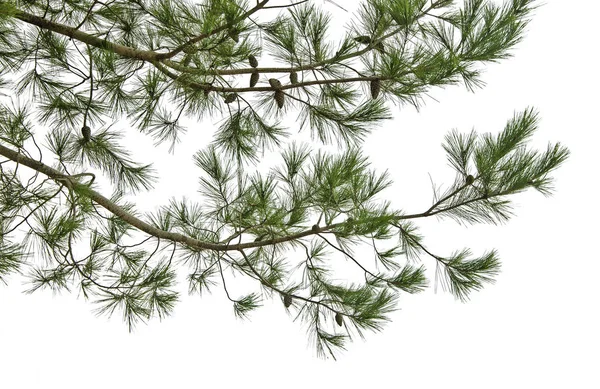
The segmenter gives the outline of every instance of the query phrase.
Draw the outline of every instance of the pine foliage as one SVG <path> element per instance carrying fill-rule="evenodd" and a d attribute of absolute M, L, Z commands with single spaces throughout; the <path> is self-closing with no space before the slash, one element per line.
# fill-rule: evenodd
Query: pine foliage
<path fill-rule="evenodd" d="M 280 297 L 284 308 L 303 320 L 320 356 L 343 348 L 353 334 L 380 330 L 395 307 L 400 293 L 419 293 L 429 285 L 425 266 L 435 264 L 437 281 L 460 301 L 494 280 L 501 266 L 495 249 L 474 258 L 468 248 L 444 256 L 431 252 L 419 232 L 417 219 L 430 216 L 449 217 L 460 223 L 501 223 L 512 217 L 511 196 L 532 188 L 547 196 L 553 190 L 551 173 L 567 159 L 569 150 L 557 143 L 540 152 L 527 146 L 538 125 L 538 115 L 532 107 L 516 113 L 498 134 L 449 132 L 443 146 L 456 177 L 445 191 L 436 190 L 432 207 L 419 214 L 408 214 L 378 197 L 392 183 L 387 173 L 374 171 L 359 147 L 370 131 L 391 117 L 390 106 L 408 104 L 419 107 L 430 88 L 461 84 L 471 91 L 483 85 L 480 66 L 508 58 L 512 48 L 520 41 L 535 5 L 533 0 L 508 0 L 502 5 L 489 0 L 364 0 L 344 36 L 332 41 L 328 29 L 332 16 L 313 1 L 235 0 L 115 0 L 108 2 L 89 0 L 0 0 L 0 91 L 4 96 L 19 95 L 19 101 L 5 97 L 0 106 L 0 281 L 19 271 L 29 277 L 29 293 L 41 289 L 76 290 L 96 304 L 98 314 L 120 313 L 130 329 L 140 322 L 169 315 L 176 305 L 178 272 L 185 272 L 189 292 L 202 294 L 221 285 L 237 317 L 246 318 L 267 298 Z M 185 133 L 183 118 L 222 118 L 212 141 L 193 156 L 200 180 L 201 200 L 175 199 L 152 214 L 141 215 L 125 196 L 152 189 L 156 177 L 151 165 L 135 162 L 112 127 L 125 120 L 136 130 L 153 137 L 157 145 L 167 142 L 172 152 Z M 310 132 L 316 142 L 339 144 L 340 153 L 328 153 L 288 140 L 290 132 L 279 122 L 291 112 L 298 112 L 299 129 Z M 364 276 L 364 283 L 342 282 L 328 265 L 336 255 L 349 260 Z M 281 162 L 264 175 L 249 170 L 267 148 L 281 150 Z M 240 296 L 230 292 L 231 272 L 255 280 L 256 288 Z M 115 192 L 105 198 L 90 168 L 107 177 Z M 356 244 L 372 248 L 377 266 L 353 252 Z M 49 128 L 42 153 L 34 122 Z M 37 174 L 25 183 L 16 171 L 28 169 Z M 263 15 L 270 9 L 279 9 L 279 15 L 267 21 Z M 25 240 L 15 240 L 18 229 L 27 227 Z M 278 65 L 260 67 L 267 57 Z"/>

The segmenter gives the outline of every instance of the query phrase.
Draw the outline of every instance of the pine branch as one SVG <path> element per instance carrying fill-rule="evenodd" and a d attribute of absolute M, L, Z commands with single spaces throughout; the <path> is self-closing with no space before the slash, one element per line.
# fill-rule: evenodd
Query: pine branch
<path fill-rule="evenodd" d="M 183 51 L 187 48 L 199 42 L 204 39 L 208 38 L 226 30 L 230 28 L 237 23 L 242 21 L 248 18 L 255 13 L 265 7 L 269 0 L 264 0 L 260 1 L 257 1 L 257 5 L 251 9 L 241 15 L 230 23 L 225 25 L 218 27 L 207 33 L 199 35 L 189 40 L 185 43 L 174 49 L 166 53 L 161 53 L 156 56 L 155 60 L 162 60 L 171 58 Z"/>
<path fill-rule="evenodd" d="M 338 44 L 327 39 L 331 16 L 304 0 L 269 6 L 269 1 L 209 0 L 203 4 L 175 1 L 116 0 L 106 3 L 49 0 L 45 3 L 0 4 L 0 73 L 19 78 L 14 84 L 0 81 L 0 89 L 12 87 L 13 93 L 30 98 L 27 106 L 38 106 L 41 120 L 53 127 L 47 137 L 50 150 L 58 158 L 57 167 L 48 166 L 35 139 L 27 108 L 0 106 L 0 183 L 0 282 L 6 275 L 20 272 L 25 261 L 24 245 L 32 243 L 46 264 L 32 269 L 30 292 L 44 288 L 70 290 L 75 283 L 86 299 L 94 295 L 100 313 L 111 314 L 119 309 L 130 329 L 138 322 L 170 314 L 177 300 L 173 263 L 179 260 L 190 267 L 187 278 L 189 291 L 203 293 L 220 282 L 237 316 L 243 318 L 260 305 L 262 297 L 279 296 L 286 310 L 294 311 L 306 322 L 319 354 L 336 352 L 356 333 L 381 330 L 400 292 L 417 293 L 428 285 L 424 266 L 414 264 L 424 253 L 436 261 L 436 281 L 461 300 L 493 279 L 501 266 L 494 250 L 472 259 L 467 248 L 443 257 L 429 250 L 415 220 L 431 216 L 450 217 L 459 222 L 502 222 L 512 215 L 511 196 L 533 187 L 546 196 L 552 192 L 552 172 L 568 159 L 569 150 L 557 143 L 542 151 L 529 150 L 527 143 L 537 128 L 538 115 L 530 108 L 516 114 L 498 135 L 450 132 L 442 146 L 457 177 L 444 191 L 435 186 L 432 204 L 420 213 L 399 212 L 378 196 L 392 184 L 387 173 L 376 173 L 360 150 L 360 143 L 381 120 L 389 119 L 388 101 L 418 105 L 430 87 L 450 85 L 463 81 L 468 90 L 483 85 L 477 64 L 508 58 L 510 49 L 522 38 L 533 0 L 514 0 L 501 7 L 485 1 L 467 0 L 463 9 L 454 6 L 453 0 L 365 1 L 347 33 Z M 127 116 L 139 130 L 156 138 L 156 146 L 169 139 L 172 148 L 185 130 L 183 120 L 224 113 L 212 143 L 194 155 L 194 164 L 201 169 L 199 202 L 173 200 L 157 211 L 140 217 L 133 203 L 123 201 L 124 192 L 151 188 L 150 166 L 137 165 L 116 141 L 120 134 L 108 131 L 121 114 Z M 280 125 L 283 117 L 300 107 L 296 123 L 324 144 L 337 141 L 342 149 L 339 154 L 314 151 L 302 144 L 284 148 L 292 133 Z M 331 256 L 337 252 L 354 262 L 365 273 L 363 283 L 332 282 Z M 226 269 L 260 283 L 260 292 L 246 292 L 236 299 L 225 276 Z M 95 174 L 80 172 L 85 162 L 107 174 L 116 190 L 109 199 L 94 188 Z M 267 149 L 281 150 L 282 163 L 261 175 L 254 169 Z M 366 243 L 372 247 L 376 270 L 381 263 L 386 272 L 373 271 L 353 253 L 354 246 Z M 289 10 L 266 24 L 256 16 L 268 8 Z M 7 235 L 23 227 L 30 228 L 22 245 L 12 244 Z M 80 256 L 73 250 L 89 231 L 89 253 Z M 35 173 L 26 184 L 18 179 L 17 170 L 25 165 Z M 258 66 L 267 57 L 283 62 L 281 66 Z M 294 270 L 302 271 L 300 280 L 290 283 Z M 39 156 L 26 149 L 29 144 L 36 146 Z M 294 265 L 294 248 L 302 255 Z M 170 250 L 167 257 L 157 258 L 163 250 Z M 143 238 L 128 241 L 140 232 Z"/>
<path fill-rule="evenodd" d="M 128 58 L 146 61 L 153 61 L 158 60 L 159 53 L 153 51 L 139 50 L 102 39 L 81 31 L 75 28 L 51 21 L 29 13 L 21 11 L 16 11 L 12 16 L 26 23 L 75 39 L 100 49 L 110 50 L 123 57 Z"/>

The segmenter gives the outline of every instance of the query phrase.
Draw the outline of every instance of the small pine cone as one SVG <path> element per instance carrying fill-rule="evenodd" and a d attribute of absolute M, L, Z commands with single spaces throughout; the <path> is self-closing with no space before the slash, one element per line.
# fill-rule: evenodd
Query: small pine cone
<path fill-rule="evenodd" d="M 371 95 L 373 99 L 376 99 L 378 97 L 381 90 L 381 84 L 379 79 L 376 79 L 372 80 L 370 85 Z"/>
<path fill-rule="evenodd" d="M 210 92 L 210 88 L 209 90 L 208 88 L 203 90 L 205 98 L 206 97 L 208 97 Z"/>
<path fill-rule="evenodd" d="M 355 37 L 354 40 L 359 43 L 368 45 L 369 44 L 372 42 L 370 37 L 368 36 L 357 36 L 359 37 Z"/>
<path fill-rule="evenodd" d="M 258 61 L 254 55 L 250 54 L 248 58 L 250 66 L 254 68 L 256 68 L 258 65 Z"/>
<path fill-rule="evenodd" d="M 291 306 L 292 302 L 292 298 L 289 294 L 285 294 L 284 297 L 284 305 L 287 309 L 288 308 Z"/>
<path fill-rule="evenodd" d="M 293 86 L 294 85 L 298 83 L 298 76 L 297 72 L 293 71 L 290 74 L 290 82 Z"/>
<path fill-rule="evenodd" d="M 343 318 L 341 314 L 340 313 L 336 313 L 335 318 L 335 320 L 338 325 L 338 326 L 342 326 L 343 324 Z"/>
<path fill-rule="evenodd" d="M 251 73 L 250 82 L 250 87 L 254 87 L 257 83 L 259 79 L 259 72 L 257 71 L 253 71 L 255 72 Z"/>
<path fill-rule="evenodd" d="M 319 232 L 319 226 L 316 224 L 312 226 L 312 232 L 316 233 Z"/>
<path fill-rule="evenodd" d="M 195 54 L 197 51 L 198 53 L 198 47 L 194 45 L 186 45 L 183 49 L 182 51 L 187 54 Z"/>
<path fill-rule="evenodd" d="M 472 175 L 468 175 L 466 178 L 466 185 L 470 185 L 473 184 L 474 180 L 474 177 Z"/>
<path fill-rule="evenodd" d="M 228 31 L 228 35 L 235 43 L 239 43 L 239 31 L 236 29 L 231 29 Z"/>
<path fill-rule="evenodd" d="M 270 84 L 272 88 L 281 88 L 282 85 L 280 81 L 274 78 L 270 78 L 272 79 L 269 79 L 269 84 Z"/>
<path fill-rule="evenodd" d="M 86 125 L 82 127 L 81 132 L 82 130 L 82 135 L 85 141 L 85 142 L 89 142 L 91 139 L 91 130 L 89 126 Z"/>
<path fill-rule="evenodd" d="M 284 92 L 280 90 L 276 90 L 274 94 L 274 98 L 276 102 L 279 109 L 281 109 L 282 108 L 284 104 L 284 100 L 285 96 Z"/>
<path fill-rule="evenodd" d="M 224 99 L 224 102 L 227 104 L 229 104 L 233 102 L 237 99 L 237 93 L 230 93 L 232 94 L 228 94 Z"/>

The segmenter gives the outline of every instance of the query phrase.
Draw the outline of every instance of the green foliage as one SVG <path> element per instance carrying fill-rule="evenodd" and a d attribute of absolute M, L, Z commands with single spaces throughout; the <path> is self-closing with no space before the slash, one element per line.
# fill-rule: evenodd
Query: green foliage
<path fill-rule="evenodd" d="M 242 318 L 247 318 L 250 312 L 260 306 L 259 301 L 260 301 L 259 297 L 256 293 L 252 293 L 246 296 L 245 296 L 238 300 L 234 301 L 234 312 L 237 317 Z"/>
<path fill-rule="evenodd" d="M 494 282 L 493 276 L 499 274 L 500 264 L 496 251 L 492 251 L 483 255 L 482 257 L 471 260 L 465 260 L 471 254 L 469 249 L 465 249 L 452 255 L 447 259 L 439 259 L 440 267 L 442 275 L 441 280 L 442 285 L 445 289 L 449 289 L 453 295 L 462 300 L 468 299 L 468 295 L 471 291 L 481 289 L 484 282 Z"/>
<path fill-rule="evenodd" d="M 387 173 L 373 171 L 360 145 L 370 132 L 392 116 L 389 103 L 420 105 L 431 88 L 462 84 L 471 91 L 483 85 L 481 64 L 506 59 L 521 38 L 534 7 L 534 0 L 511 0 L 502 5 L 487 0 L 441 0 L 363 1 L 345 35 L 332 39 L 328 29 L 333 17 L 311 1 L 276 7 L 272 1 L 208 0 L 199 3 L 183 0 L 115 0 L 106 3 L 92 0 L 0 1 L 0 96 L 19 96 L 19 100 L 1 101 L 0 110 L 0 196 L 0 280 L 4 282 L 14 273 L 29 273 L 29 292 L 47 288 L 54 291 L 75 289 L 98 305 L 97 314 L 121 313 L 130 330 L 139 322 L 171 314 L 178 299 L 178 275 L 185 272 L 189 293 L 206 293 L 221 285 L 238 318 L 246 318 L 267 298 L 280 298 L 284 309 L 304 320 L 319 355 L 335 354 L 354 334 L 382 330 L 402 293 L 417 293 L 427 288 L 426 258 L 437 267 L 435 282 L 462 301 L 494 279 L 501 266 L 495 250 L 473 259 L 468 248 L 445 257 L 432 252 L 419 232 L 418 219 L 432 216 L 449 217 L 461 223 L 504 222 L 512 216 L 511 196 L 531 188 L 547 196 L 553 190 L 551 173 L 568 159 L 568 149 L 556 143 L 541 152 L 527 146 L 537 127 L 538 115 L 531 107 L 517 113 L 497 135 L 451 131 L 443 146 L 456 177 L 446 190 L 435 189 L 433 205 L 421 213 L 407 214 L 379 196 L 393 183 Z M 173 199 L 153 213 L 141 216 L 125 196 L 150 190 L 155 178 L 151 165 L 134 162 L 131 152 L 119 143 L 123 132 L 131 127 L 154 138 L 156 148 L 167 142 L 172 153 L 187 130 L 182 119 L 220 121 L 212 142 L 198 150 L 193 159 L 199 170 L 199 200 Z M 297 124 L 319 144 L 337 143 L 340 152 L 327 152 L 292 140 L 281 119 L 293 111 L 298 112 Z M 364 282 L 350 282 L 339 278 L 330 264 L 337 256 L 346 259 L 364 275 Z M 253 169 L 267 149 L 280 151 L 281 162 L 262 175 Z M 253 280 L 255 289 L 236 295 L 230 287 L 232 273 Z M 110 197 L 103 197 L 89 168 L 106 177 L 115 190 Z M 37 141 L 35 122 L 47 127 L 45 156 Z M 267 21 L 263 16 L 268 8 L 279 7 L 279 15 Z M 17 170 L 34 170 L 35 175 L 25 182 Z M 373 249 L 368 259 L 356 247 Z M 13 237 L 25 228 L 22 244 Z"/>
<path fill-rule="evenodd" d="M 0 242 L 0 279 L 3 283 L 7 284 L 4 277 L 8 276 L 11 273 L 18 272 L 23 263 L 25 259 L 22 253 L 22 247 L 19 245 L 6 242 Z"/>
<path fill-rule="evenodd" d="M 538 121 L 537 113 L 529 108 L 513 117 L 495 138 L 490 133 L 479 135 L 473 131 L 467 135 L 454 131 L 446 136 L 445 148 L 450 164 L 458 172 L 455 184 L 442 195 L 435 208 L 430 210 L 429 214 L 438 214 L 471 223 L 480 222 L 505 222 L 511 215 L 511 204 L 506 196 L 524 191 L 528 188 L 533 188 L 545 195 L 549 195 L 552 189 L 550 173 L 563 163 L 569 155 L 568 150 L 559 144 L 549 145 L 546 151 L 542 153 L 527 148 L 526 143 L 536 130 Z M 465 186 L 465 177 L 472 175 L 473 183 Z"/>

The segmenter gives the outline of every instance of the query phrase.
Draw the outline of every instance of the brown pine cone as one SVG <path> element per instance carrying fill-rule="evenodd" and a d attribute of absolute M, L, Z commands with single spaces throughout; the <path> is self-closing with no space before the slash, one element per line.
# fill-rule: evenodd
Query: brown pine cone
<path fill-rule="evenodd" d="M 289 79 L 290 77 L 290 83 L 294 85 L 298 83 L 298 76 L 297 72 L 293 71 L 290 74 Z"/>
<path fill-rule="evenodd" d="M 379 79 L 374 79 L 376 80 L 372 80 L 370 85 L 371 95 L 373 99 L 376 99 L 378 97 L 381 90 L 381 84 Z"/>
<path fill-rule="evenodd" d="M 254 55 L 250 54 L 248 58 L 250 66 L 254 68 L 256 68 L 258 65 L 258 61 Z"/>
<path fill-rule="evenodd" d="M 355 37 L 354 40 L 359 43 L 368 45 L 369 44 L 372 42 L 370 37 L 368 36 L 357 36 L 359 37 Z"/>
<path fill-rule="evenodd" d="M 338 325 L 338 326 L 342 326 L 343 324 L 343 318 L 341 314 L 340 313 L 336 313 L 335 318 L 335 320 Z"/>
<path fill-rule="evenodd" d="M 250 82 L 250 87 L 254 87 L 257 83 L 259 79 L 259 72 L 257 71 L 253 71 L 255 72 L 251 73 Z"/>
<path fill-rule="evenodd" d="M 285 96 L 284 92 L 280 90 L 276 90 L 274 94 L 274 98 L 276 102 L 279 109 L 281 109 L 282 108 L 284 104 L 284 100 Z"/>
<path fill-rule="evenodd" d="M 195 54 L 199 50 L 197 46 L 193 45 L 186 45 L 183 49 L 182 51 L 187 54 Z"/>
<path fill-rule="evenodd" d="M 227 104 L 229 104 L 233 102 L 237 99 L 237 93 L 230 93 L 232 94 L 228 94 L 224 99 L 224 102 Z"/>
<path fill-rule="evenodd" d="M 284 296 L 284 305 L 287 309 L 288 308 L 291 306 L 292 302 L 292 297 L 290 295 L 286 294 Z"/>
<path fill-rule="evenodd" d="M 85 142 L 89 142 L 91 138 L 91 130 L 89 126 L 86 125 L 82 127 L 81 132 L 82 130 L 82 135 L 85 141 Z"/>
<path fill-rule="evenodd" d="M 238 30 L 234 28 L 228 31 L 228 35 L 235 43 L 239 43 L 239 30 Z"/>
<path fill-rule="evenodd" d="M 281 88 L 282 85 L 280 81 L 274 78 L 270 78 L 272 79 L 269 79 L 269 84 L 270 84 L 272 88 Z"/>

